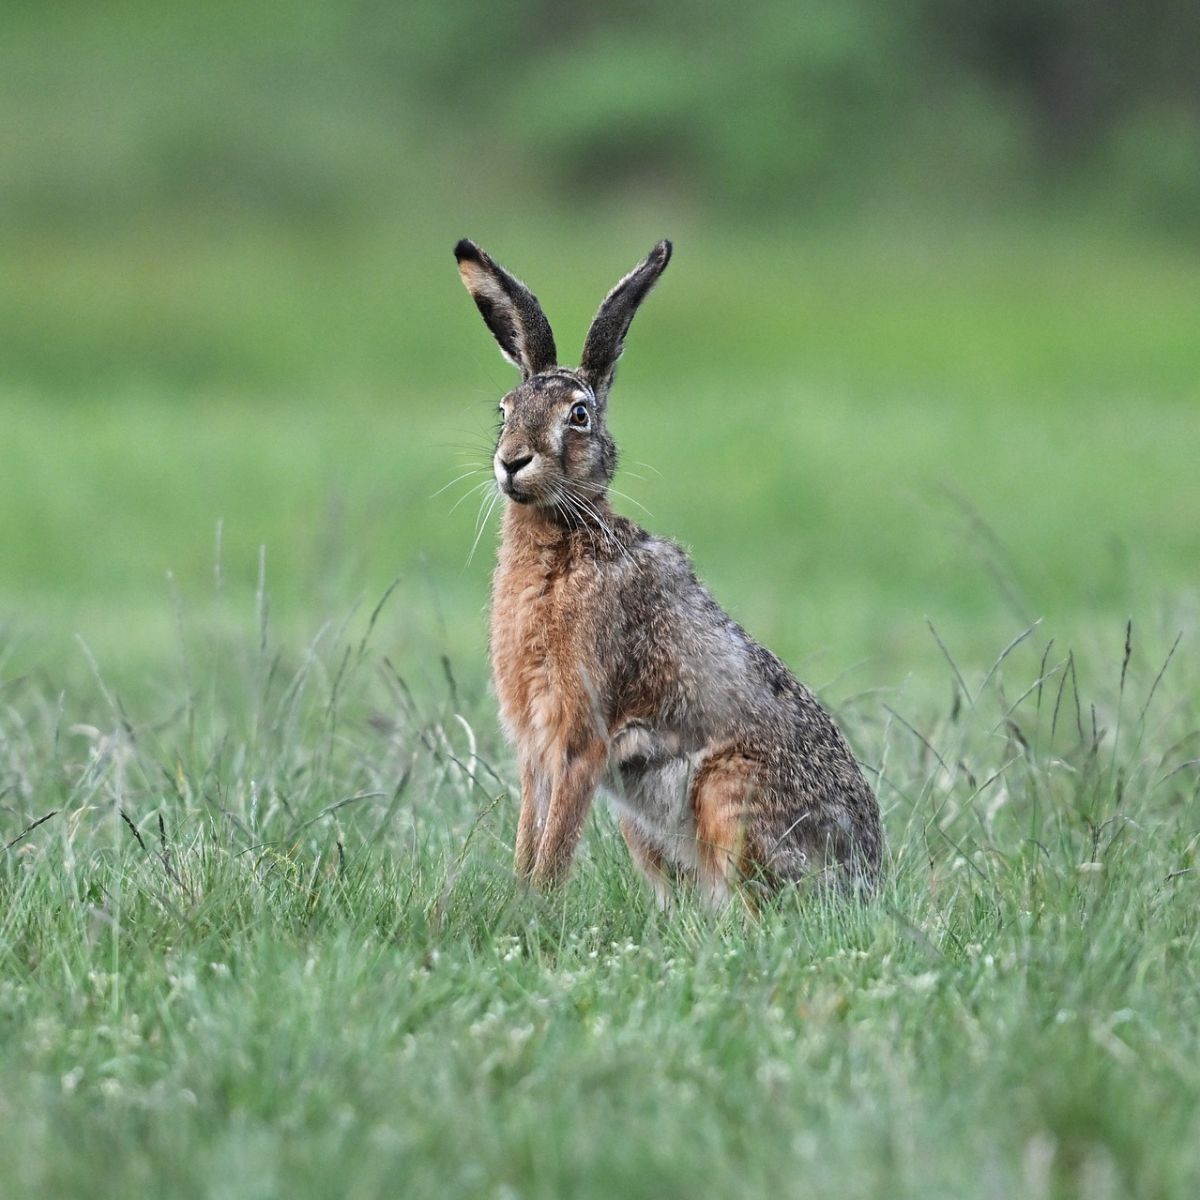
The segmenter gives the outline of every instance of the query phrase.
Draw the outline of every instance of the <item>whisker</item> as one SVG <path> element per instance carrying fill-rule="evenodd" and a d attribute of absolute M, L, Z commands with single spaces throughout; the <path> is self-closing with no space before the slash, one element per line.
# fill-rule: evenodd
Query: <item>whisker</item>
<path fill-rule="evenodd" d="M 485 479 L 474 485 L 461 497 L 455 503 L 451 508 L 448 515 L 452 515 L 465 501 L 477 493 L 487 488 L 491 485 L 491 479 Z"/>
<path fill-rule="evenodd" d="M 632 503 L 642 510 L 649 516 L 653 517 L 653 515 L 647 507 L 635 498 L 609 485 L 607 491 Z"/>
<path fill-rule="evenodd" d="M 561 493 L 563 500 L 569 511 L 573 513 L 579 521 L 582 528 L 587 532 L 592 549 L 593 557 L 598 559 L 599 551 L 595 537 L 590 525 L 579 511 L 568 491 L 564 488 Z"/>
<path fill-rule="evenodd" d="M 480 500 L 476 515 L 475 528 L 473 532 L 477 534 L 481 525 L 485 519 L 484 513 L 490 498 L 489 493 L 485 490 L 481 489 Z"/>
<path fill-rule="evenodd" d="M 489 433 L 477 436 L 472 436 L 469 441 L 460 440 L 430 443 L 436 448 L 457 451 L 479 448 L 490 456 L 494 448 L 494 439 L 490 431 Z"/>
<path fill-rule="evenodd" d="M 632 460 L 636 465 L 644 467 L 652 471 L 661 478 L 665 478 L 662 471 L 652 464 L 639 460 Z"/>
<path fill-rule="evenodd" d="M 483 532 L 501 494 L 497 491 L 492 496 L 490 503 L 482 521 L 481 521 L 469 554 L 467 559 L 466 566 L 470 566 L 477 548 Z"/>
<path fill-rule="evenodd" d="M 632 555 L 600 512 L 592 503 L 577 493 L 571 493 L 573 502 L 590 515 L 596 522 L 607 539 L 616 549 L 620 554 L 632 562 Z"/>
<path fill-rule="evenodd" d="M 477 466 L 461 474 L 447 483 L 430 495 L 429 499 L 435 499 L 456 484 L 473 475 L 481 472 L 483 468 Z"/>
<path fill-rule="evenodd" d="M 591 531 L 583 520 L 579 518 L 570 505 L 569 499 L 562 490 L 552 484 L 552 501 L 555 511 L 561 513 L 564 519 L 573 530 L 578 519 L 580 527 L 586 531 L 592 543 L 594 557 L 597 553 L 595 541 Z"/>

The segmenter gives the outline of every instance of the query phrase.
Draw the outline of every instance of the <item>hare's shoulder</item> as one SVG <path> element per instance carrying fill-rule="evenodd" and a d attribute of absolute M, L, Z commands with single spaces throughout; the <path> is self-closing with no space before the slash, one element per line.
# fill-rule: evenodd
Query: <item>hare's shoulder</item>
<path fill-rule="evenodd" d="M 652 533 L 626 520 L 628 529 L 629 563 L 636 569 L 630 572 L 629 584 L 633 587 L 642 586 L 667 590 L 676 597 L 705 590 L 697 576 L 689 553 L 680 543 L 668 537 Z"/>

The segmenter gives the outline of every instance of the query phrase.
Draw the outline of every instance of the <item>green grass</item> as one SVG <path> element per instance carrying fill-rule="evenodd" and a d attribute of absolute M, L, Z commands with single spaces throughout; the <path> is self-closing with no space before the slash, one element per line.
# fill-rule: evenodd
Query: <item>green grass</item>
<path fill-rule="evenodd" d="M 477 512 L 455 475 L 486 463 L 495 399 L 512 382 L 455 278 L 448 247 L 471 231 L 534 283 L 570 347 L 607 286 L 661 232 L 658 221 L 482 228 L 466 204 L 413 223 L 365 223 L 326 241 L 249 221 L 218 229 L 193 221 L 34 234 L 3 250 L 0 307 L 10 346 L 1 388 L 0 585 L 0 880 L 0 1147 L 5 1197 L 725 1195 L 1193 1197 L 1200 1130 L 1196 955 L 1196 563 L 1200 558 L 1195 255 L 1058 224 L 933 231 L 927 224 L 737 234 L 694 219 L 675 229 L 678 257 L 633 329 L 612 407 L 625 462 L 618 507 L 687 542 L 723 603 L 823 691 L 878 786 L 890 841 L 890 879 L 875 904 L 842 910 L 791 896 L 758 921 L 705 915 L 685 896 L 669 918 L 653 911 L 601 806 L 566 894 L 545 900 L 516 891 L 509 875 L 514 773 L 486 688 L 484 618 L 493 529 L 468 563 Z M 1001 649 L 1037 619 L 1042 623 L 989 673 Z M 1133 616 L 1133 657 L 1122 671 L 1125 620 Z M 372 605 L 396 581 L 366 641 Z"/>
<path fill-rule="evenodd" d="M 1193 1197 L 1200 1112 L 1196 954 L 1196 575 L 1200 552 L 1194 254 L 1061 226 L 932 231 L 926 224 L 743 234 L 685 221 L 672 268 L 636 322 L 611 413 L 625 456 L 618 507 L 687 542 L 723 603 L 824 692 L 878 786 L 890 841 L 890 879 L 875 904 L 842 910 L 791 896 L 758 920 L 707 916 L 685 896 L 669 918 L 653 911 L 601 806 L 566 894 L 542 900 L 512 886 L 513 772 L 486 688 L 484 618 L 493 529 L 468 563 L 478 510 L 455 475 L 486 463 L 495 399 L 512 382 L 452 272 L 453 238 L 472 231 L 534 283 L 570 347 L 608 284 L 661 232 L 653 222 L 485 229 L 455 207 L 408 230 L 370 223 L 317 243 L 302 232 L 188 223 L 31 235 L 4 251 L 0 304 L 10 347 L 1 399 L 0 538 L 0 871 L 0 1152 L 6 1197 L 748 1195 Z M 1001 649 L 1037 619 L 1042 623 L 989 673 Z M 1133 653 L 1122 672 L 1126 618 L 1133 617 Z M 372 606 L 396 582 L 366 639 Z"/>
<path fill-rule="evenodd" d="M 267 611 L 226 598 L 181 607 L 171 658 L 129 692 L 87 669 L 3 676 L 0 767 L 7 849 L 0 858 L 0 1142 L 5 1197 L 558 1196 L 1164 1197 L 1195 1196 L 1200 1119 L 1195 656 L 1159 636 L 1135 629 L 1127 668 L 1118 625 L 1108 647 L 1069 648 L 1038 629 L 985 669 L 950 664 L 930 637 L 917 680 L 881 699 L 840 683 L 826 692 L 876 781 L 890 836 L 889 879 L 873 904 L 841 906 L 790 896 L 755 921 L 736 910 L 710 917 L 684 896 L 669 917 L 649 904 L 607 813 L 592 821 L 576 875 L 563 895 L 545 900 L 515 889 L 508 868 L 515 813 L 510 773 L 476 664 L 394 651 L 402 597 L 394 593 L 379 611 L 344 614 L 307 643 L 276 634 Z"/>
<path fill-rule="evenodd" d="M 1200 353 L 1194 331 L 1200 261 L 1193 251 L 1064 221 L 938 225 L 930 218 L 742 232 L 700 215 L 527 213 L 470 194 L 333 220 L 187 205 L 22 217 L 1 250 L 0 487 L 0 933 L 0 1192 L 11 1197 L 744 1195 L 1193 1197 L 1200 1130 L 1196 969 L 1196 573 L 1200 552 Z M 890 879 L 875 904 L 840 910 L 789 898 L 758 920 L 707 916 L 685 897 L 669 918 L 653 911 L 601 806 L 566 894 L 547 901 L 518 892 L 510 880 L 514 772 L 486 690 L 484 616 L 493 529 L 477 530 L 469 470 L 486 464 L 495 401 L 512 381 L 455 277 L 449 247 L 467 232 L 534 284 L 570 356 L 605 288 L 663 233 L 676 238 L 676 259 L 634 327 L 611 407 L 624 462 L 617 507 L 688 543 L 722 602 L 824 692 L 876 782 L 890 835 Z M 1042 624 L 982 683 L 1001 648 L 1039 617 Z M 1123 629 L 1133 616 L 1133 653 L 1122 692 Z M 1180 630 L 1185 636 L 1146 709 L 1157 672 Z M 139 125 L 112 121 L 111 137 L 137 139 Z M 372 605 L 396 583 L 365 643 Z"/>
<path fill-rule="evenodd" d="M 676 260 L 634 327 L 611 413 L 627 467 L 619 479 L 621 508 L 693 546 L 701 570 L 745 623 L 794 661 L 826 647 L 837 668 L 866 657 L 893 678 L 915 666 L 928 614 L 980 660 L 1011 620 L 1044 616 L 1089 633 L 1194 585 L 1200 549 L 1195 306 L 1200 260 L 1167 247 L 1057 226 L 949 231 L 911 225 L 737 235 L 699 221 L 678 223 Z M 476 506 L 453 507 L 472 480 L 434 494 L 463 470 L 486 463 L 496 397 L 513 382 L 455 277 L 448 247 L 468 227 L 535 283 L 571 355 L 603 290 L 660 233 L 660 217 L 623 226 L 549 222 L 539 234 L 487 229 L 461 205 L 405 231 L 395 222 L 373 223 L 327 242 L 244 223 L 225 230 L 189 223 L 22 239 L 4 255 L 0 303 L 10 343 L 0 401 L 7 451 L 0 486 L 0 601 L 40 649 L 62 659 L 77 631 L 112 662 L 151 667 L 171 640 L 164 581 L 167 571 L 192 595 L 211 579 L 219 520 L 227 585 L 252 590 L 260 545 L 267 546 L 277 618 L 301 636 L 313 615 L 402 577 L 422 639 L 437 608 L 451 649 L 468 661 L 478 655 L 491 533 L 468 567 Z"/>
<path fill-rule="evenodd" d="M 758 1196 L 1190 1200 L 1200 1192 L 1200 990 L 1197 972 L 1200 481 L 1200 255 L 1157 223 L 1165 211 L 1191 221 L 1192 155 L 1187 124 L 1147 123 L 1119 171 L 1082 163 L 1069 211 L 1022 208 L 1037 194 L 1007 102 L 974 90 L 866 119 L 887 154 L 830 135 L 828 188 L 797 196 L 771 128 L 738 104 L 718 124 L 746 170 L 727 171 L 711 138 L 672 147 L 661 173 L 653 144 L 585 166 L 603 193 L 568 200 L 544 166 L 601 126 L 622 48 L 591 16 L 510 90 L 514 21 L 504 13 L 484 64 L 462 58 L 466 10 L 378 12 L 307 2 L 285 21 L 240 3 L 208 16 L 137 0 L 116 6 L 9 5 L 0 61 L 0 380 L 0 1199 Z M 496 400 L 513 382 L 456 278 L 450 248 L 472 235 L 536 288 L 569 360 L 606 288 L 664 234 L 677 253 L 631 332 L 610 412 L 623 455 L 618 508 L 687 543 L 721 602 L 822 692 L 878 787 L 889 839 L 889 879 L 873 904 L 842 908 L 793 894 L 762 915 L 708 915 L 685 894 L 668 917 L 653 909 L 601 804 L 567 890 L 552 899 L 525 894 L 510 879 L 515 773 L 487 690 L 484 615 L 494 536 L 467 491 L 486 469 Z M 692 117 L 672 16 L 668 31 L 639 39 L 635 61 L 668 68 L 619 96 L 639 128 Z M 704 96 L 772 97 L 756 41 L 741 39 Z M 814 8 L 803 40 L 828 70 L 859 45 L 853 27 Z M 785 135 L 789 155 L 820 139 L 821 105 Z M 559 72 L 582 88 L 556 108 Z"/>

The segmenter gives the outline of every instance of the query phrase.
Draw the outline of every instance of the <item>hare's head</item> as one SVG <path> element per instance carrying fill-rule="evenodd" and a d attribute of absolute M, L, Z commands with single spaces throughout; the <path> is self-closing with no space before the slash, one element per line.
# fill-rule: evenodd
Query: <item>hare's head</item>
<path fill-rule="evenodd" d="M 521 370 L 522 382 L 500 400 L 501 422 L 492 465 L 500 490 L 512 501 L 550 509 L 595 501 L 603 495 L 616 469 L 616 449 L 606 423 L 607 399 L 627 331 L 637 309 L 669 261 L 672 244 L 664 240 L 606 296 L 588 332 L 579 368 L 560 367 L 551 328 L 534 294 L 471 241 L 464 239 L 454 248 L 460 274 L 505 357 Z"/>

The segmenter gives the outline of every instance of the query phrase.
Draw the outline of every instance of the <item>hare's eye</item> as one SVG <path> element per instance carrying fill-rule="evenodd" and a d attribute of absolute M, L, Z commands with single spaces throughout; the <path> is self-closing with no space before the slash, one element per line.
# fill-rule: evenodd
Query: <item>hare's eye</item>
<path fill-rule="evenodd" d="M 570 411 L 569 421 L 572 426 L 579 429 L 587 429 L 590 425 L 590 420 L 587 407 L 583 404 L 576 404 Z"/>

